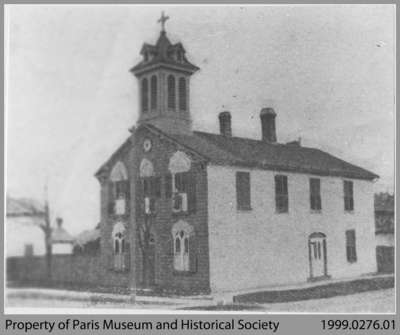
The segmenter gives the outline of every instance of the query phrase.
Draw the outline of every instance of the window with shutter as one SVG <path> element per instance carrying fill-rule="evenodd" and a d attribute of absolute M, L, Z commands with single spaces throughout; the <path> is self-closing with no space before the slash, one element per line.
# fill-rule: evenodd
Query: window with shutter
<path fill-rule="evenodd" d="M 144 209 L 144 214 L 154 214 L 156 211 L 156 200 L 161 197 L 161 177 L 157 176 L 150 177 L 146 177 L 142 178 L 143 202 Z"/>
<path fill-rule="evenodd" d="M 193 172 L 191 172 L 187 174 L 187 194 L 188 208 L 188 212 L 191 213 L 195 213 L 196 211 L 196 174 Z"/>
<path fill-rule="evenodd" d="M 346 233 L 346 249 L 347 261 L 351 263 L 353 263 L 357 261 L 356 244 L 356 239 L 355 230 L 353 229 L 351 230 L 347 230 Z"/>
<path fill-rule="evenodd" d="M 250 179 L 250 173 L 248 172 L 237 172 L 236 175 L 236 187 L 237 209 L 240 210 L 250 210 L 251 208 L 251 200 Z"/>
<path fill-rule="evenodd" d="M 321 203 L 320 184 L 320 179 L 316 178 L 310 178 L 310 206 L 311 210 L 317 210 L 317 211 L 321 210 Z"/>
<path fill-rule="evenodd" d="M 288 212 L 288 191 L 287 176 L 281 175 L 276 175 L 275 178 L 275 192 L 276 212 L 279 213 L 283 213 Z"/>
<path fill-rule="evenodd" d="M 344 207 L 345 211 L 353 211 L 354 209 L 353 187 L 353 182 L 351 181 L 345 181 L 343 182 L 344 194 Z"/>
<path fill-rule="evenodd" d="M 176 173 L 171 176 L 167 174 L 166 181 L 166 196 L 167 198 L 171 197 L 171 189 L 173 196 L 173 210 L 175 213 L 184 212 L 188 212 L 192 213 L 196 212 L 196 173 L 188 171 L 190 172 L 186 172 Z"/>

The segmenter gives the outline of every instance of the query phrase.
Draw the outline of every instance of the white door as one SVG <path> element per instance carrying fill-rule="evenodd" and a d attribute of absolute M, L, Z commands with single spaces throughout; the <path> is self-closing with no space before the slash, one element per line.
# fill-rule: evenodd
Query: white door
<path fill-rule="evenodd" d="M 316 277 L 324 276 L 325 274 L 325 267 L 324 242 L 325 238 L 323 237 L 312 237 L 310 240 L 309 250 L 310 254 L 311 266 L 311 277 L 315 278 Z"/>

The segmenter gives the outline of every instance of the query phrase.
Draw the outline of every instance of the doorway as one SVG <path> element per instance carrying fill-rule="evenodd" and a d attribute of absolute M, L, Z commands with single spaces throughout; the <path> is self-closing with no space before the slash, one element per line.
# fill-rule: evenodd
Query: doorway
<path fill-rule="evenodd" d="M 309 249 L 310 274 L 310 280 L 320 279 L 326 277 L 327 277 L 327 251 L 326 236 L 322 233 L 318 232 L 316 233 L 312 233 L 309 237 L 308 249 Z"/>

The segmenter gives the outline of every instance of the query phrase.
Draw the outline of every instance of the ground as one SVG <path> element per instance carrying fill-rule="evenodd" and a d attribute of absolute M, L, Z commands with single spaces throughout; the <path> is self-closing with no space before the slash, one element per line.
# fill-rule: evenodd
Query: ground
<path fill-rule="evenodd" d="M 299 312 L 320 313 L 395 313 L 395 289 L 387 289 L 329 298 L 293 302 L 241 305 L 231 305 L 223 306 L 217 305 L 207 297 L 201 298 L 137 298 L 137 302 L 133 305 L 127 296 L 118 297 L 114 295 L 91 296 L 79 294 L 75 294 L 54 290 L 49 294 L 51 290 L 43 291 L 30 291 L 19 289 L 7 290 L 6 313 L 18 313 L 35 312 L 40 313 L 51 308 L 51 313 L 63 313 L 67 309 L 84 309 L 89 312 L 92 308 L 94 313 L 99 313 L 99 308 L 104 313 L 106 308 L 115 313 L 118 308 L 128 313 L 137 312 L 143 313 L 162 312 L 171 312 L 178 310 L 242 310 L 271 313 Z"/>

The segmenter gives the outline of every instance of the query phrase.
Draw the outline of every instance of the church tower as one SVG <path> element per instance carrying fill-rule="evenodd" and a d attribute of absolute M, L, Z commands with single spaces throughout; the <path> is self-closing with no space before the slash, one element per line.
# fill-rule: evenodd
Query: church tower
<path fill-rule="evenodd" d="M 155 45 L 144 43 L 140 53 L 143 57 L 142 61 L 132 68 L 131 72 L 137 77 L 139 85 L 139 116 L 137 124 L 149 123 L 168 133 L 190 134 L 192 122 L 190 111 L 190 76 L 200 69 L 188 61 L 185 55 L 185 50 L 182 43 L 172 44 L 167 37 L 165 29 L 165 23 L 168 18 L 163 12 L 161 17 L 158 21 L 162 27 L 159 38 Z"/>

